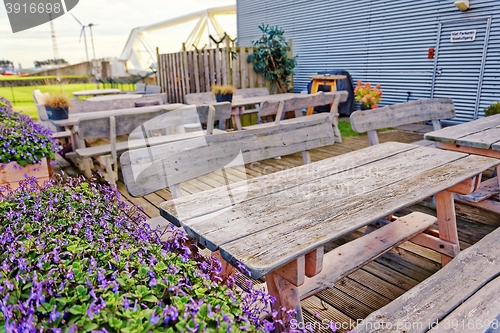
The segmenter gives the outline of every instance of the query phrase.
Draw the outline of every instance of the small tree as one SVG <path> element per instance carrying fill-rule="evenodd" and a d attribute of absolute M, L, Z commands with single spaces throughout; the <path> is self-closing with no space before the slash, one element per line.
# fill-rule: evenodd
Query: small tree
<path fill-rule="evenodd" d="M 253 41 L 254 51 L 250 59 L 254 65 L 254 71 L 263 75 L 265 79 L 271 82 L 271 89 L 280 93 L 288 92 L 292 87 L 291 79 L 294 72 L 296 61 L 295 57 L 288 57 L 289 46 L 284 37 L 284 30 L 276 26 L 271 26 L 262 24 L 259 28 L 262 32 L 262 36 L 259 40 Z"/>

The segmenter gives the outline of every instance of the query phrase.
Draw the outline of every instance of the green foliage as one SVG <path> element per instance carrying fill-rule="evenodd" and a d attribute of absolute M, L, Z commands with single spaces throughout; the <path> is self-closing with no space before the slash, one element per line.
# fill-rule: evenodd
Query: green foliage
<path fill-rule="evenodd" d="M 127 206 L 116 189 L 78 179 L 69 178 L 64 182 L 55 185 L 47 183 L 41 187 L 32 179 L 21 182 L 21 188 L 14 193 L 5 192 L 0 186 L 0 263 L 0 327 L 0 331 L 15 332 L 209 332 L 257 332 L 263 330 L 250 323 L 250 309 L 235 289 L 209 279 L 216 265 L 201 258 L 194 261 L 188 248 L 183 245 L 186 238 L 174 228 L 170 229 L 169 242 L 161 242 L 162 232 L 149 229 L 144 217 L 136 208 Z"/>
<path fill-rule="evenodd" d="M 13 67 L 13 65 L 12 61 L 8 60 L 0 59 L 0 68 L 5 67 Z"/>
<path fill-rule="evenodd" d="M 484 111 L 486 116 L 491 116 L 496 114 L 500 114 L 500 102 L 491 105 Z"/>
<path fill-rule="evenodd" d="M 291 80 L 294 73 L 294 69 L 296 64 L 296 57 L 288 57 L 289 46 L 284 37 L 284 30 L 276 26 L 271 26 L 262 24 L 259 28 L 262 32 L 262 36 L 259 40 L 253 41 L 254 53 L 248 58 L 253 63 L 255 72 L 263 75 L 265 79 L 271 82 L 271 89 L 280 93 L 285 93 L 291 90 L 293 84 Z"/>

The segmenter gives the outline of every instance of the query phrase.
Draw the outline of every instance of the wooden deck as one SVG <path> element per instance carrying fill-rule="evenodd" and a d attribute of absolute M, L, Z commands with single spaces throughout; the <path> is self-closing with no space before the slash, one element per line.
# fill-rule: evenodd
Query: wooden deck
<path fill-rule="evenodd" d="M 441 267 L 439 254 L 411 243 L 407 242 L 390 251 L 364 267 L 338 282 L 333 287 L 303 301 L 304 319 L 312 327 L 314 332 L 331 332 L 327 325 L 331 320 L 343 326 L 337 332 L 343 332 L 356 326 L 356 321 L 365 318 L 372 312 L 382 307 L 434 273 Z M 475 243 L 500 225 L 500 217 L 472 207 L 458 204 L 456 208 L 461 248 L 464 249 Z M 242 180 L 302 165 L 302 155 L 299 153 L 278 159 L 272 159 L 247 165 L 245 170 L 228 170 L 227 177 L 232 181 Z M 124 198 L 134 205 L 142 207 L 149 218 L 159 216 L 158 206 L 164 201 L 171 199 L 170 191 L 166 189 L 138 198 L 131 197 L 127 192 L 124 183 L 120 181 L 116 185 Z M 368 140 L 365 135 L 343 139 L 343 143 L 310 151 L 312 160 L 316 161 L 363 148 L 368 146 Z M 183 183 L 182 190 L 186 195 L 226 184 L 223 176 L 212 174 Z M 393 130 L 379 133 L 380 142 L 395 141 L 408 143 L 422 140 L 421 134 Z M 430 201 L 426 201 L 400 212 L 395 215 L 404 215 L 414 211 L 420 211 L 435 216 L 435 212 L 430 206 Z M 329 251 L 335 247 L 362 235 L 363 230 L 359 230 L 325 247 L 325 251 Z M 68 174 L 73 175 L 77 173 L 75 168 L 63 160 L 59 164 Z"/>

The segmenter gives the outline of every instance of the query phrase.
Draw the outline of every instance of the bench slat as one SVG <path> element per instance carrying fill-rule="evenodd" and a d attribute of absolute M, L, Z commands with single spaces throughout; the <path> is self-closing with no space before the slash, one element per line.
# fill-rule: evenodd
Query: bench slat
<path fill-rule="evenodd" d="M 443 320 L 441 320 L 439 325 L 429 331 L 430 333 L 442 332 L 442 327 L 448 323 L 453 327 L 454 323 L 465 326 L 449 331 L 462 332 L 466 331 L 469 333 L 481 333 L 490 332 L 489 329 L 493 329 L 493 325 L 487 325 L 497 319 L 494 325 L 498 328 L 500 325 L 498 319 L 500 315 L 500 277 L 498 277 L 490 282 L 463 303 Z"/>
<path fill-rule="evenodd" d="M 475 301 L 471 297 L 491 281 L 496 278 L 491 287 L 498 286 L 498 277 L 500 273 L 500 246 L 498 246 L 498 240 L 500 236 L 500 229 L 496 229 L 473 246 L 463 251 L 447 265 L 429 278 L 381 309 L 369 315 L 363 323 L 353 330 L 358 333 L 374 332 L 373 326 L 388 322 L 394 327 L 398 326 L 405 327 L 404 325 L 410 323 L 421 323 L 423 328 L 414 327 L 410 332 L 427 332 L 430 324 L 439 319 L 442 332 L 444 323 L 443 319 L 458 309 L 457 315 L 461 314 L 460 306 L 465 300 L 472 299 L 471 307 Z M 489 309 L 498 311 L 498 306 L 488 303 Z M 381 329 L 375 332 L 393 332 L 393 330 Z M 485 295 L 478 293 L 478 299 L 484 299 Z M 466 327 L 463 332 L 474 332 Z M 465 302 L 463 310 L 469 305 Z M 492 289 L 484 291 L 491 293 Z M 496 297 L 496 303 L 500 298 Z M 489 316 L 488 314 L 489 319 L 496 318 Z M 497 293 L 500 288 L 496 287 Z"/>
<path fill-rule="evenodd" d="M 437 222 L 437 218 L 423 213 L 415 212 L 403 217 L 371 233 L 334 249 L 324 256 L 324 267 L 321 273 L 313 278 L 306 278 L 305 282 L 299 289 L 301 299 L 311 296 L 324 289 L 332 287 L 337 281 L 373 260 L 387 251 L 420 233 Z"/>
<path fill-rule="evenodd" d="M 452 99 L 444 98 L 434 98 L 432 99 L 425 99 L 387 106 L 379 109 L 375 109 L 364 111 L 356 111 L 350 117 L 351 124 L 354 131 L 359 132 L 366 132 L 388 127 L 395 127 L 401 125 L 423 121 L 447 119 L 455 117 L 455 111 Z"/>

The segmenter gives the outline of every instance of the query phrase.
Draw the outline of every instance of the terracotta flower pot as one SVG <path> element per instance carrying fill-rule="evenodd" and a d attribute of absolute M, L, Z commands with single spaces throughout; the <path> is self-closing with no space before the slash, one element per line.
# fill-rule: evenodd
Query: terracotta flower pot
<path fill-rule="evenodd" d="M 19 181 L 24 180 L 26 175 L 30 177 L 35 177 L 38 181 L 42 183 L 45 181 L 50 179 L 51 174 L 50 161 L 46 158 L 42 158 L 42 165 L 36 164 L 29 164 L 25 167 L 23 167 L 16 162 L 10 162 L 4 166 L 0 165 L 0 186 L 3 186 L 9 184 L 13 190 L 19 187 Z"/>

